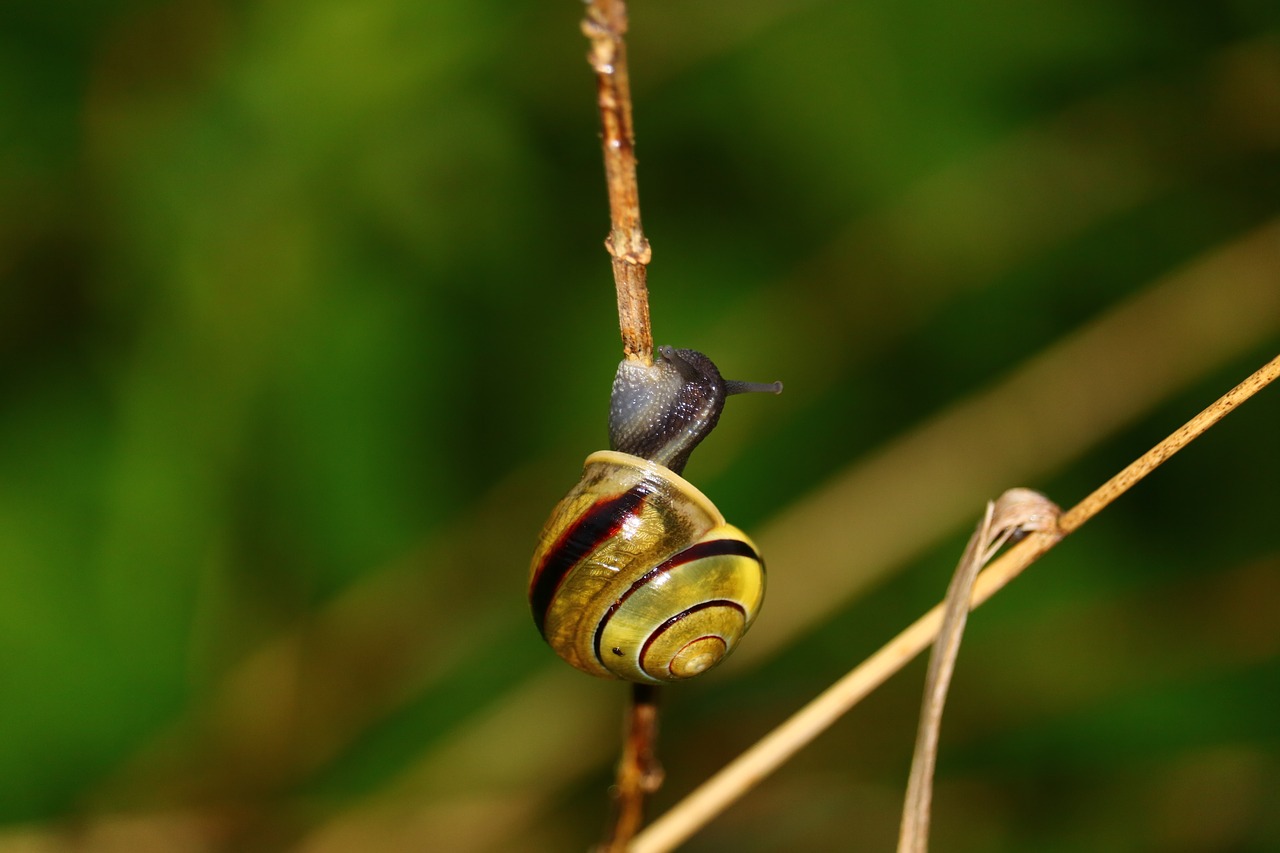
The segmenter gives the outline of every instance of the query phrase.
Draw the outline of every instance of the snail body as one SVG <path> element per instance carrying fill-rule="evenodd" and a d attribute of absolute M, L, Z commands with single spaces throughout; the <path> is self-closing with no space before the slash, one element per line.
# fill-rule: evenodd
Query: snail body
<path fill-rule="evenodd" d="M 764 598 L 765 568 L 757 548 L 742 531 L 728 523 L 708 498 L 679 474 L 692 450 L 717 423 L 726 395 L 754 391 L 780 392 L 780 385 L 725 382 L 709 359 L 696 351 L 664 348 L 651 368 L 623 361 L 614 384 L 610 418 L 611 449 L 588 456 L 581 480 L 555 508 L 542 531 L 531 563 L 529 597 L 536 625 L 551 647 L 569 663 L 590 674 L 639 682 L 679 681 L 697 675 L 724 659 L 751 625 Z"/>

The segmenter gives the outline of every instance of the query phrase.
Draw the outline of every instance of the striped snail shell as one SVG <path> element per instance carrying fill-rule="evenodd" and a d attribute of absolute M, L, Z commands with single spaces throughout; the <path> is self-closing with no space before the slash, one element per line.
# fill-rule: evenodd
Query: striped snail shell
<path fill-rule="evenodd" d="M 764 564 L 755 546 L 741 530 L 729 524 L 705 495 L 680 475 L 692 449 L 716 426 L 727 395 L 748 392 L 781 392 L 781 385 L 724 381 L 713 363 L 699 352 L 662 347 L 652 367 L 624 360 L 613 385 L 610 419 L 611 449 L 588 456 L 581 480 L 556 507 L 542 530 L 531 564 L 529 596 L 536 624 L 551 647 L 570 664 L 596 676 L 642 682 L 678 681 L 699 674 L 724 659 L 748 629 L 760 608 L 765 584 Z"/>

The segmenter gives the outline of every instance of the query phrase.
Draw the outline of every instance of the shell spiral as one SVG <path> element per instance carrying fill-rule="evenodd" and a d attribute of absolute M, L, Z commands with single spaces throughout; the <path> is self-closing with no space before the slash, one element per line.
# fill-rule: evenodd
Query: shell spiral
<path fill-rule="evenodd" d="M 531 565 L 529 595 L 535 621 L 547 643 L 570 664 L 593 675 L 643 682 L 679 681 L 699 674 L 725 658 L 750 626 L 760 608 L 765 586 L 765 567 L 756 547 L 745 534 L 731 525 L 699 490 L 665 466 L 627 453 L 600 451 L 587 458 L 582 479 L 554 509 L 541 534 Z"/>

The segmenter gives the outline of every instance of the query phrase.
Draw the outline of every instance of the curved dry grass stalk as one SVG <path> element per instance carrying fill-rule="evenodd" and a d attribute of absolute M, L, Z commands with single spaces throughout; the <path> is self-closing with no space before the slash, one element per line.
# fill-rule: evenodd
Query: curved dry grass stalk
<path fill-rule="evenodd" d="M 865 661 L 640 833 L 633 842 L 631 853 L 661 853 L 675 848 L 810 742 L 939 637 L 945 606 L 940 603 Z M 1276 357 L 1060 517 L 1056 530 L 1034 532 L 978 577 L 970 601 L 970 609 L 980 606 L 1065 537 L 1089 520 L 1132 486 L 1280 375 L 1280 356 Z"/>
<path fill-rule="evenodd" d="M 940 735 L 942 715 L 968 615 L 973 586 L 979 571 L 1013 537 L 1033 532 L 1055 532 L 1060 509 L 1042 495 L 1031 490 L 1015 488 L 1005 492 L 997 501 L 988 503 L 984 516 L 965 548 L 945 597 L 942 623 L 930 656 L 914 753 L 906 792 L 898 849 L 899 853 L 923 853 L 927 852 L 932 796 L 932 784 Z"/>

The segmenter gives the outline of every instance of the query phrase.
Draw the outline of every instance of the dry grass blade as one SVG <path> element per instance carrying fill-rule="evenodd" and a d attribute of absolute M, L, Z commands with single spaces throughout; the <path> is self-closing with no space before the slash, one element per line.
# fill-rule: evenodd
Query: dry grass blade
<path fill-rule="evenodd" d="M 630 849 L 635 853 L 659 853 L 673 849 L 819 735 L 857 703 L 910 661 L 938 637 L 943 623 L 943 604 L 939 604 L 748 750 L 639 834 Z M 990 566 L 975 581 L 969 609 L 981 605 L 1047 551 L 1243 402 L 1280 376 L 1280 356 L 1277 356 L 1063 515 L 1055 531 L 1035 531 Z"/>
<path fill-rule="evenodd" d="M 898 849 L 900 853 L 923 853 L 927 850 L 932 794 L 932 783 L 938 748 L 942 715 L 968 615 L 973 586 L 980 569 L 1014 536 L 1035 531 L 1053 531 L 1061 510 L 1043 495 L 1028 489 L 1010 489 L 994 503 L 988 503 L 984 517 L 968 542 L 947 591 L 942 625 L 931 654 L 911 771 L 906 794 Z"/>

